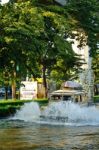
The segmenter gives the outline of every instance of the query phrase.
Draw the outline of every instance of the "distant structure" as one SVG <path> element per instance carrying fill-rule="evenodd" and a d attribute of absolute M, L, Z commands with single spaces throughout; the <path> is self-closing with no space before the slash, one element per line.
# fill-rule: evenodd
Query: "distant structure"
<path fill-rule="evenodd" d="M 80 41 L 74 40 L 73 39 L 74 43 L 75 44 L 72 44 L 73 49 L 76 53 L 80 55 L 80 57 L 84 60 L 84 64 L 82 65 L 82 69 L 87 69 L 88 67 L 88 59 L 89 55 L 88 57 L 89 53 L 88 50 L 89 52 L 89 47 L 87 45 L 82 47 L 83 48 L 78 48 L 79 42 Z"/>

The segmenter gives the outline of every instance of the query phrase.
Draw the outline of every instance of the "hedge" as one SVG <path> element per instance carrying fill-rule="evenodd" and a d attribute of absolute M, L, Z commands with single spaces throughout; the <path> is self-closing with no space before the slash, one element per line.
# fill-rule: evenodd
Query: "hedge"
<path fill-rule="evenodd" d="M 97 103 L 99 102 L 99 95 L 95 95 L 94 98 L 94 102 Z"/>
<path fill-rule="evenodd" d="M 37 102 L 41 105 L 39 106 L 44 105 L 45 105 L 49 102 L 48 101 L 47 99 L 37 99 L 33 100 L 1 100 L 0 103 L 0 118 L 3 118 L 8 117 L 14 115 L 18 108 L 19 110 L 23 104 L 24 106 L 24 103 L 35 102 Z"/>

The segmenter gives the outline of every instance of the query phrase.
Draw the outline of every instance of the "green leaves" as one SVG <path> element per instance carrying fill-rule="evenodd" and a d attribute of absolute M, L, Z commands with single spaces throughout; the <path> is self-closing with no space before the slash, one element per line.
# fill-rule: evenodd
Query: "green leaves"
<path fill-rule="evenodd" d="M 97 47 L 97 43 L 99 43 L 99 37 L 98 39 L 99 29 L 99 1 L 97 0 L 81 0 L 77 1 L 73 0 L 70 0 L 68 4 L 68 5 L 65 6 L 65 7 L 69 14 L 71 14 L 71 17 L 78 21 L 76 25 L 75 24 L 75 29 L 73 30 L 78 31 L 79 31 L 79 33 L 82 28 L 84 35 L 85 33 L 85 36 L 84 38 L 88 37 L 87 38 L 87 43 L 91 49 L 90 50 L 90 54 L 91 56 L 95 54 L 96 52 Z"/>
<path fill-rule="evenodd" d="M 75 72 L 79 68 L 81 64 L 72 49 L 72 43 L 66 40 L 69 38 L 77 38 L 80 42 L 79 46 L 82 47 L 86 42 L 86 36 L 87 38 L 87 43 L 91 48 L 91 55 L 95 54 L 96 46 L 98 42 L 99 21 L 97 0 L 89 0 L 85 1 L 81 0 L 79 1 L 71 0 L 65 5 L 67 6 L 62 6 L 58 5 L 55 1 L 48 1 L 32 0 L 30 1 L 28 0 L 24 2 L 21 0 L 17 0 L 5 5 L 0 7 L 0 64 L 0 68 L 8 67 L 10 72 L 14 71 L 13 70 L 11 63 L 13 60 L 16 65 L 19 64 L 21 77 L 26 74 L 28 69 L 29 74 L 33 74 L 34 77 L 41 76 L 42 72 L 42 66 L 45 67 L 44 70 L 50 70 L 50 72 L 56 69 L 57 71 L 61 70 L 63 76 L 67 76 L 68 79 L 71 75 L 69 75 L 71 71 Z M 75 34 L 74 31 L 78 31 Z"/>

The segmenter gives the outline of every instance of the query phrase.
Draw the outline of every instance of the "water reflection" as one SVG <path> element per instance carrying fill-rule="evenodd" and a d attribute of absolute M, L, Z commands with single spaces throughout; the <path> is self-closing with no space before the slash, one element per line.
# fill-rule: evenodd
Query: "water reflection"
<path fill-rule="evenodd" d="M 69 150 L 74 149 L 89 150 L 94 149 L 98 150 L 99 148 L 99 127 L 93 127 L 89 126 L 83 127 L 74 127 L 56 126 L 44 125 L 27 123 L 21 122 L 20 124 L 20 121 L 10 121 L 10 119 L 8 123 L 8 121 L 5 121 L 5 125 L 7 122 L 8 125 L 6 125 L 5 126 L 4 129 L 2 125 L 0 128 L 0 150 L 26 150 L 24 149 L 31 150 L 55 150 Z M 10 126 L 11 124 L 11 128 Z"/>

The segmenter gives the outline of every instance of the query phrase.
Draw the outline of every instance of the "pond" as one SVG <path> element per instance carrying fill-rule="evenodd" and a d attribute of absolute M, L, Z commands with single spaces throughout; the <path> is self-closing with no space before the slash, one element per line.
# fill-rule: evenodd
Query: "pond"
<path fill-rule="evenodd" d="M 76 104 L 68 103 L 61 103 L 61 102 L 57 104 L 53 104 L 44 109 L 40 109 L 38 104 L 37 103 L 33 103 L 25 104 L 20 111 L 17 112 L 14 117 L 11 117 L 7 119 L 1 119 L 0 122 L 0 150 L 78 150 L 99 150 L 99 110 L 95 107 L 83 107 L 83 108 Z"/>

